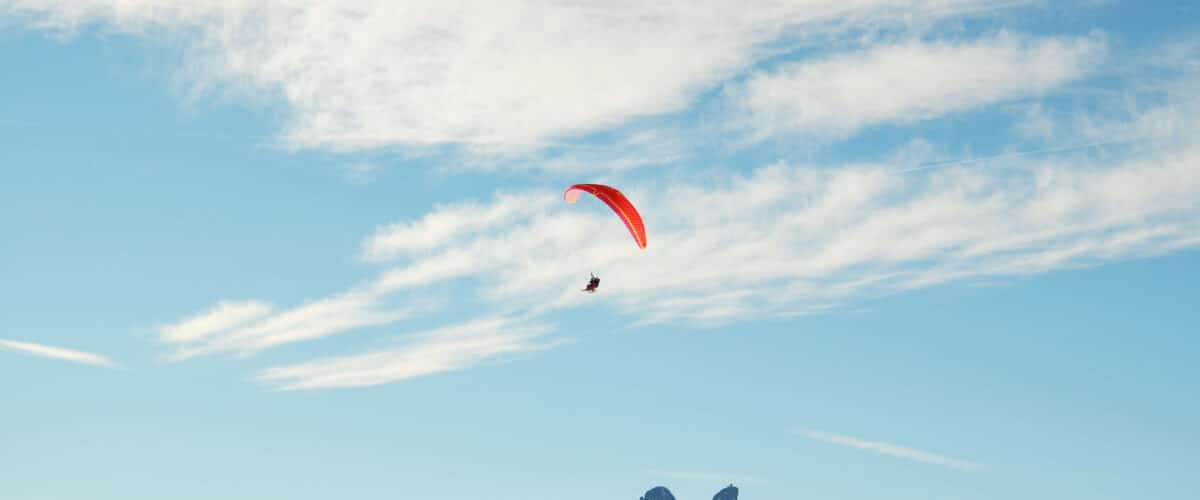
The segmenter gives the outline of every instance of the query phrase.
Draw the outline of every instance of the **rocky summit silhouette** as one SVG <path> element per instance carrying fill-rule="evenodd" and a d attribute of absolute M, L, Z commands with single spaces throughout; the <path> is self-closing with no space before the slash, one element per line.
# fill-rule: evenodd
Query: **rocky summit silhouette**
<path fill-rule="evenodd" d="M 673 495 L 666 487 L 658 486 L 648 490 L 640 500 L 676 500 Z M 718 492 L 713 498 L 713 500 L 737 500 L 739 489 L 731 484 Z"/>
<path fill-rule="evenodd" d="M 714 494 L 713 500 L 737 500 L 738 496 L 738 488 L 737 488 L 731 484 L 720 491 L 715 495 Z"/>
<path fill-rule="evenodd" d="M 662 486 L 658 486 L 648 490 L 640 500 L 675 500 L 675 498 L 667 488 Z"/>

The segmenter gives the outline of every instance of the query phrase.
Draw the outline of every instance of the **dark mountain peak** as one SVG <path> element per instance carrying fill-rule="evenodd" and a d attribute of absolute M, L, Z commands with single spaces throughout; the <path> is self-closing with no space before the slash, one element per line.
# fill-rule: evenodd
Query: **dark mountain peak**
<path fill-rule="evenodd" d="M 675 500 L 675 498 L 667 488 L 662 486 L 657 486 L 646 492 L 640 500 Z"/>
<path fill-rule="evenodd" d="M 737 500 L 738 496 L 738 488 L 737 488 L 731 484 L 730 485 L 718 492 L 713 498 L 713 500 Z"/>

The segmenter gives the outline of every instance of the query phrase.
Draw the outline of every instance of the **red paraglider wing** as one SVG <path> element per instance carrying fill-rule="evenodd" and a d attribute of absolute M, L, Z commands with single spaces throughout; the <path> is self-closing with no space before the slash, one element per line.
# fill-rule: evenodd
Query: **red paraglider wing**
<path fill-rule="evenodd" d="M 568 188 L 564 194 L 564 199 L 569 203 L 575 203 L 581 193 L 586 192 L 594 195 L 610 207 L 622 220 L 630 232 L 639 248 L 645 249 L 646 245 L 646 234 L 643 220 L 634 205 L 618 190 L 609 186 L 597 184 L 577 184 Z"/>

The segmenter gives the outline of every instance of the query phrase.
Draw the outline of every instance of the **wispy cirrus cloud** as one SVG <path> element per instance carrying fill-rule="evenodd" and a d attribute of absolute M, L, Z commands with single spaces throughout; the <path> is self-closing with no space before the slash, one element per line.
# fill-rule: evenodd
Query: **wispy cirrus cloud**
<path fill-rule="evenodd" d="M 747 175 L 733 175 L 718 186 L 675 185 L 656 197 L 641 189 L 628 192 L 642 206 L 655 242 L 643 252 L 630 243 L 622 225 L 598 203 L 551 210 L 458 236 L 447 246 L 407 257 L 356 292 L 323 299 L 241 327 L 179 351 L 179 358 L 218 352 L 253 353 L 263 349 L 398 320 L 399 316 L 377 312 L 374 304 L 392 294 L 409 298 L 429 287 L 455 281 L 495 311 L 522 311 L 532 321 L 554 310 L 581 306 L 580 273 L 595 270 L 605 278 L 599 305 L 613 308 L 642 324 L 665 323 L 719 324 L 747 319 L 823 312 L 859 298 L 963 280 L 1029 275 L 1200 246 L 1200 150 L 1191 147 L 1142 158 L 1127 158 L 1108 165 L 1076 165 L 1056 159 L 989 169 L 953 168 L 914 175 L 883 166 L 863 166 L 834 171 L 784 165 L 766 166 Z M 294 389 L 370 385 L 470 367 L 500 354 L 541 350 L 547 330 L 494 321 L 475 324 L 461 333 L 418 334 L 400 348 L 271 369 L 260 374 L 263 384 Z"/>
<path fill-rule="evenodd" d="M 962 470 L 978 470 L 982 465 L 972 462 L 898 445 L 882 442 L 864 440 L 858 438 L 812 430 L 799 430 L 793 432 L 808 438 L 836 445 L 874 452 L 880 454 L 908 460 L 931 464 Z"/>
<path fill-rule="evenodd" d="M 548 341 L 541 338 L 551 331 L 551 326 L 502 317 L 475 320 L 462 324 L 404 336 L 398 346 L 350 356 L 332 358 L 292 365 L 271 367 L 260 372 L 255 378 L 259 383 L 280 390 L 291 390 L 360 387 L 389 383 L 437 373 L 464 369 L 498 357 L 542 350 L 552 347 L 562 341 Z"/>
<path fill-rule="evenodd" d="M 776 164 L 702 186 L 677 182 L 658 192 L 633 188 L 627 193 L 642 208 L 654 242 L 644 251 L 635 249 L 613 216 L 597 204 L 552 208 L 481 234 L 464 235 L 456 245 L 408 259 L 382 275 L 375 286 L 392 293 L 465 278 L 479 279 L 480 295 L 497 303 L 565 307 L 580 303 L 573 285 L 580 272 L 594 270 L 603 274 L 607 303 L 647 322 L 695 321 L 712 322 L 825 309 L 856 297 L 988 276 L 1018 276 L 1191 246 L 1197 237 L 1200 190 L 1196 173 L 1200 150 L 1185 148 L 1098 165 L 1083 159 L 1021 159 L 1000 161 L 990 169 L 954 168 L 909 174 L 884 165 L 866 165 L 835 170 Z"/>
<path fill-rule="evenodd" d="M 390 264 L 375 279 L 343 292 L 185 344 L 174 344 L 177 358 L 225 352 L 247 355 L 265 349 L 399 320 L 387 301 L 412 299 L 431 287 L 454 283 L 486 311 L 516 312 L 535 321 L 550 312 L 589 304 L 612 308 L 639 324 L 680 323 L 711 325 L 743 320 L 823 312 L 862 298 L 952 282 L 1024 276 L 1200 246 L 1200 148 L 1183 140 L 1152 141 L 1099 155 L 1084 150 L 1055 155 L 998 157 L 982 164 L 954 165 L 915 171 L 883 163 L 829 168 L 780 162 L 744 172 L 730 172 L 696 181 L 689 178 L 621 186 L 643 212 L 652 243 L 645 251 L 635 248 L 619 221 L 598 201 L 566 206 L 557 192 L 512 192 L 489 200 L 443 205 L 420 217 L 383 226 L 364 240 L 363 249 L 379 249 L 371 260 Z M 476 339 L 477 350 L 448 350 L 435 343 L 419 343 L 369 356 L 323 360 L 266 372 L 262 380 L 289 387 L 334 387 L 358 384 L 337 379 L 334 372 L 361 373 L 365 383 L 403 380 L 414 375 L 470 367 L 493 354 L 541 346 L 501 336 L 499 340 Z M 1147 115 L 1168 116 L 1179 134 L 1200 128 L 1190 103 L 1200 98 L 1194 92 L 1170 95 L 1167 100 L 1125 118 L 1134 125 Z M 602 295 L 585 297 L 577 291 L 584 273 L 596 270 L 603 278 Z M 411 360 L 436 351 L 454 360 L 427 369 Z M 375 360 L 403 361 L 410 371 L 390 371 Z"/>
<path fill-rule="evenodd" d="M 105 356 L 92 353 L 28 342 L 0 339 L 0 350 L 6 350 L 51 359 L 99 367 L 117 369 L 122 367 Z"/>
<path fill-rule="evenodd" d="M 137 0 L 0 0 L 0 10 L 25 17 L 44 28 L 61 31 L 94 24 L 155 39 L 166 37 L 187 47 L 186 78 L 199 89 L 222 89 L 279 98 L 293 111 L 285 140 L 293 146 L 348 151 L 393 146 L 465 145 L 479 150 L 502 151 L 537 149 L 569 136 L 613 127 L 637 118 L 684 110 L 698 95 L 771 54 L 776 40 L 818 40 L 836 33 L 904 26 L 913 17 L 935 21 L 1032 3 L 1020 0 L 962 0 L 766 1 L 749 8 L 735 0 L 705 0 L 694 2 L 563 2 L 551 0 L 392 3 L 363 0 L 292 2 L 277 0 L 201 1 Z"/>
<path fill-rule="evenodd" d="M 210 310 L 191 316 L 172 324 L 162 326 L 158 328 L 160 338 L 163 342 L 181 344 L 198 342 L 210 336 L 260 318 L 273 312 L 272 306 L 258 301 L 251 300 L 243 302 L 221 301 Z"/>
<path fill-rule="evenodd" d="M 364 291 L 351 291 L 342 294 L 311 301 L 284 311 L 272 312 L 256 301 L 248 301 L 241 304 L 224 302 L 209 311 L 158 329 L 160 340 L 172 345 L 173 351 L 165 358 L 170 361 L 181 361 L 203 355 L 230 353 L 245 357 L 267 349 L 298 342 L 308 341 L 369 327 L 392 324 L 410 316 L 414 310 L 427 310 L 431 304 L 400 306 L 388 304 L 381 296 Z M 193 332 L 198 330 L 194 325 L 207 325 L 203 336 L 180 337 L 180 332 Z"/>
<path fill-rule="evenodd" d="M 562 204 L 559 192 L 508 190 L 487 200 L 458 200 L 407 220 L 383 224 L 361 242 L 360 260 L 388 266 L 367 282 L 279 310 L 269 300 L 225 302 L 157 330 L 172 360 L 219 354 L 246 356 L 281 346 L 397 323 L 423 310 L 410 302 L 435 286 L 452 285 L 478 301 L 482 317 L 520 315 L 528 319 L 457 344 L 439 343 L 452 336 L 418 335 L 394 349 L 273 368 L 259 378 L 268 386 L 294 388 L 368 385 L 474 366 L 495 356 L 553 345 L 552 334 L 506 337 L 501 331 L 523 331 L 553 311 L 591 304 L 616 310 L 637 324 L 677 323 L 709 324 L 828 311 L 856 299 L 955 281 L 1027 275 L 1198 246 L 1197 167 L 1200 151 L 1184 139 L 1197 130 L 1194 87 L 1181 85 L 1160 108 L 1138 107 L 1120 118 L 1066 126 L 1032 112 L 1015 149 L 1031 136 L 1082 139 L 1169 127 L 1177 139 L 1116 151 L 997 158 L 991 162 L 906 171 L 888 159 L 847 165 L 785 160 L 676 176 L 673 170 L 622 182 L 622 187 L 643 210 L 652 241 L 647 251 L 634 248 L 620 223 L 599 203 Z M 901 124 L 1023 99 L 1035 100 L 1092 74 L 1090 63 L 1110 55 L 1103 35 L 1041 37 L 1007 33 L 949 40 L 907 30 L 898 11 L 938 21 L 1031 3 L 971 0 L 767 2 L 752 10 L 733 0 L 680 4 L 593 5 L 585 2 L 437 3 L 330 2 L 110 0 L 50 1 L 0 0 L 0 6 L 54 30 L 93 24 L 155 38 L 170 34 L 187 47 L 192 81 L 202 87 L 267 94 L 284 101 L 292 113 L 286 134 L 289 145 L 346 152 L 392 146 L 465 145 L 482 168 L 533 163 L 550 172 L 616 172 L 679 160 L 706 144 L 641 119 L 689 110 L 700 96 L 729 85 L 723 98 L 747 129 L 764 136 L 795 133 L 843 137 L 877 124 Z M 583 298 L 578 282 L 588 270 L 604 276 L 603 294 Z M 803 53 L 808 41 L 837 39 L 834 52 Z M 408 372 L 371 364 L 378 358 L 406 365 Z M 588 149 L 589 134 L 600 134 L 603 147 Z M 425 366 L 413 360 L 419 355 L 446 361 Z M 889 28 L 885 44 L 868 35 Z M 490 19 L 487 27 L 462 19 Z"/>
<path fill-rule="evenodd" d="M 549 192 L 515 195 L 498 194 L 492 202 L 487 205 L 471 202 L 439 207 L 417 221 L 398 223 L 378 228 L 374 235 L 363 242 L 361 256 L 364 260 L 372 262 L 387 261 L 399 256 L 437 249 L 455 243 L 457 238 L 475 233 L 503 224 L 509 224 L 518 219 L 528 217 L 546 209 L 551 202 L 557 201 Z"/>
<path fill-rule="evenodd" d="M 914 41 L 884 45 L 787 64 L 768 72 L 757 73 L 728 92 L 732 106 L 740 110 L 739 123 L 760 138 L 781 134 L 796 133 L 839 139 L 870 125 L 913 122 L 1014 99 L 1038 96 L 1089 74 L 1106 54 L 1106 43 L 1101 37 L 1033 37 L 1004 32 L 994 36 L 962 42 Z"/>

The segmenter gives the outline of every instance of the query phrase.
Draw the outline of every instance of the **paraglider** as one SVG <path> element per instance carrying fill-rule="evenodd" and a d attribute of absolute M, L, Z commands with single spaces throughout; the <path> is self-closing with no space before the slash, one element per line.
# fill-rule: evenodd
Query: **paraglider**
<path fill-rule="evenodd" d="M 572 204 L 576 202 L 580 194 L 586 192 L 591 194 L 598 198 L 610 207 L 621 219 L 631 234 L 639 248 L 646 249 L 646 233 L 643 221 L 636 207 L 618 190 L 609 186 L 598 184 L 577 184 L 569 187 L 564 193 L 564 198 L 567 202 Z"/>
<path fill-rule="evenodd" d="M 574 205 L 580 194 L 586 192 L 593 195 L 602 201 L 620 217 L 639 248 L 645 249 L 647 240 L 644 224 L 640 214 L 634 205 L 618 190 L 609 186 L 598 184 L 576 184 L 569 187 L 564 193 L 564 200 Z M 588 293 L 595 293 L 601 280 L 591 273 L 591 277 L 586 286 L 582 291 Z"/>
<path fill-rule="evenodd" d="M 589 293 L 594 293 L 598 287 L 600 282 L 600 279 L 592 274 L 590 279 L 586 287 L 582 291 Z"/>

